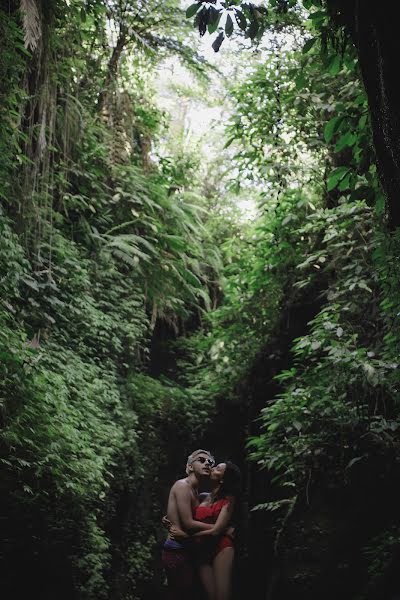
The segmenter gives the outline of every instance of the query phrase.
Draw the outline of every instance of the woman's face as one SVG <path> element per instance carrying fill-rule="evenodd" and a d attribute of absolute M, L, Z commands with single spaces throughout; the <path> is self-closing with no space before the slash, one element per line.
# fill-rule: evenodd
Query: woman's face
<path fill-rule="evenodd" d="M 221 482 L 225 473 L 226 467 L 226 463 L 219 463 L 213 468 L 212 468 L 210 476 L 211 480 Z"/>

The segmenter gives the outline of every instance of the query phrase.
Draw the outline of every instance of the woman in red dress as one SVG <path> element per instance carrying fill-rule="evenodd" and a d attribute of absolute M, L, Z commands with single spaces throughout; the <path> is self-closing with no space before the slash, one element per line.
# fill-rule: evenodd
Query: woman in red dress
<path fill-rule="evenodd" d="M 229 600 L 231 592 L 231 585 L 234 554 L 234 541 L 227 531 L 234 521 L 234 517 L 241 486 L 241 477 L 239 468 L 231 462 L 218 463 L 211 471 L 210 478 L 212 490 L 209 494 L 203 494 L 200 503 L 196 509 L 193 519 L 213 524 L 213 528 L 196 533 L 190 536 L 194 542 L 194 554 L 200 578 L 207 594 L 207 600 Z M 182 532 L 172 526 L 170 533 L 179 537 Z"/>

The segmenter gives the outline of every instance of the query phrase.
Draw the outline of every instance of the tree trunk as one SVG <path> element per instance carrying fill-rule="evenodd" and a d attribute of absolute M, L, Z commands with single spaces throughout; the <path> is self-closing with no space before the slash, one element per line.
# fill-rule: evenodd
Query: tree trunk
<path fill-rule="evenodd" d="M 390 226 L 394 228 L 400 226 L 400 87 L 398 83 L 398 57 L 400 53 L 400 36 L 398 32 L 398 25 L 400 14 L 400 6 L 388 0 L 373 2 L 358 0 L 326 0 L 335 22 L 347 28 L 358 51 L 360 67 L 369 102 L 374 142 L 378 163 L 378 171 L 387 200 L 387 208 Z"/>
<path fill-rule="evenodd" d="M 103 88 L 100 92 L 97 105 L 99 113 L 101 113 L 105 105 L 107 94 L 112 83 L 116 78 L 119 63 L 122 53 L 127 41 L 126 32 L 121 29 L 116 45 L 113 50 L 111 57 L 108 64 L 107 73 L 104 84 Z"/>

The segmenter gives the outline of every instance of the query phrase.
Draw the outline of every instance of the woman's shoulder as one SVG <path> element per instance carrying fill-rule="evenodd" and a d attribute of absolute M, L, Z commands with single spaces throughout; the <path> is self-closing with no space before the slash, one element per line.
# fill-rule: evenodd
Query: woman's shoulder
<path fill-rule="evenodd" d="M 235 496 L 231 495 L 227 495 L 222 499 L 224 503 L 225 504 L 229 504 L 235 501 Z"/>
<path fill-rule="evenodd" d="M 224 506 L 229 504 L 233 502 L 235 499 L 233 495 L 227 495 L 217 500 L 212 504 L 215 506 L 217 506 L 221 508 Z"/>

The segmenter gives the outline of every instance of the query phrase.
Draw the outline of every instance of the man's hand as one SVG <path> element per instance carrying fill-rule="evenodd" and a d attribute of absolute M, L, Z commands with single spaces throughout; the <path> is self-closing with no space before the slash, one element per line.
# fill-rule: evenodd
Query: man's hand
<path fill-rule="evenodd" d="M 231 524 L 226 530 L 225 534 L 234 540 L 235 538 L 235 526 L 234 528 Z"/>

